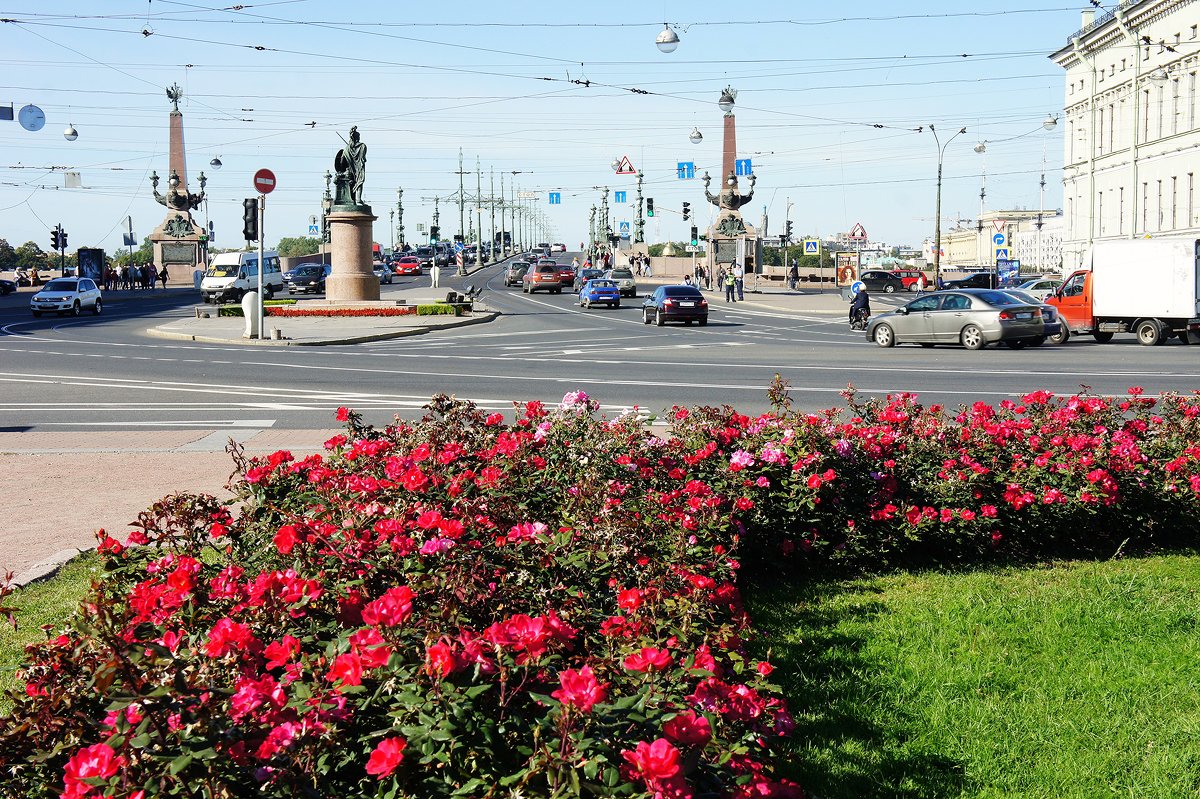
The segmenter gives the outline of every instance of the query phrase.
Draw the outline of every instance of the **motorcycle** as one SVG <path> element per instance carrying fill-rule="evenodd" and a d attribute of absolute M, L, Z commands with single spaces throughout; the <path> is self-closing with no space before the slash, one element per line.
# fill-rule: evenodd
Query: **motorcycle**
<path fill-rule="evenodd" d="M 867 327 L 870 317 L 870 313 L 864 308 L 860 308 L 855 310 L 849 324 L 852 331 L 865 331 Z"/>

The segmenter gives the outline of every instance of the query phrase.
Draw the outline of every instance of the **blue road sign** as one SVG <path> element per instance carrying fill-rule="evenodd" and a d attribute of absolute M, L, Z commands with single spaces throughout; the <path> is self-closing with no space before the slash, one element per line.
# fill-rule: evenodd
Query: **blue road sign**
<path fill-rule="evenodd" d="M 677 162 L 677 175 L 678 179 L 695 179 L 695 167 L 694 162 Z"/>
<path fill-rule="evenodd" d="M 465 243 L 457 241 L 454 244 L 454 248 L 456 252 L 463 252 L 465 249 Z"/>
<path fill-rule="evenodd" d="M 623 233 L 628 233 L 630 230 L 630 223 L 627 221 L 623 221 L 619 222 L 619 231 Z"/>
<path fill-rule="evenodd" d="M 549 200 L 549 204 L 561 204 L 561 192 L 549 192 L 548 195 Z"/>
<path fill-rule="evenodd" d="M 318 235 L 320 231 L 319 225 L 311 224 L 308 227 L 308 235 Z"/>
<path fill-rule="evenodd" d="M 622 190 L 614 191 L 614 202 L 618 204 L 623 204 L 627 203 L 627 191 Z"/>
<path fill-rule="evenodd" d="M 995 257 L 997 261 L 1005 260 L 1009 259 L 1009 248 L 997 248 L 995 251 Z"/>
<path fill-rule="evenodd" d="M 816 239 L 806 239 L 804 242 L 804 255 L 820 255 L 820 241 Z"/>
<path fill-rule="evenodd" d="M 1006 234 L 1002 232 L 997 232 L 999 233 L 994 234 L 993 239 L 994 244 L 998 246 L 1004 246 L 1006 242 Z"/>
<path fill-rule="evenodd" d="M 735 159 L 735 174 L 738 176 L 747 176 L 752 174 L 752 159 Z"/>

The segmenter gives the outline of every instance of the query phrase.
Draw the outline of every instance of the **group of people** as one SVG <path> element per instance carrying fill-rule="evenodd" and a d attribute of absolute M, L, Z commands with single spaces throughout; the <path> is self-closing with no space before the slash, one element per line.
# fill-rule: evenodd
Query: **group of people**
<path fill-rule="evenodd" d="M 744 301 L 744 289 L 745 269 L 741 264 L 734 262 L 727 266 L 723 265 L 718 267 L 716 278 L 717 285 L 725 289 L 725 302 L 731 302 Z"/>
<path fill-rule="evenodd" d="M 106 290 L 153 289 L 156 281 L 160 282 L 165 291 L 168 278 L 168 271 L 165 265 L 161 270 L 156 272 L 152 264 L 142 264 L 144 265 L 124 266 L 119 269 L 111 266 L 105 269 L 104 286 Z"/>
<path fill-rule="evenodd" d="M 630 257 L 630 266 L 636 275 L 646 277 L 652 277 L 653 275 L 650 258 L 647 254 L 636 254 Z"/>

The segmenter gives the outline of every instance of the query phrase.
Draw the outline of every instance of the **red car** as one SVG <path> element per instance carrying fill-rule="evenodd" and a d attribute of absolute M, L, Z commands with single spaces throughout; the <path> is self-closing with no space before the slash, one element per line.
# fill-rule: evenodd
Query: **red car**
<path fill-rule="evenodd" d="M 576 275 L 576 269 L 570 264 L 564 264 L 558 266 L 560 283 L 564 285 L 571 285 L 574 283 Z"/>
<path fill-rule="evenodd" d="M 395 272 L 399 275 L 419 275 L 422 273 L 420 259 L 415 256 L 403 256 L 395 263 Z"/>
<path fill-rule="evenodd" d="M 904 290 L 911 292 L 917 291 L 917 284 L 920 278 L 923 273 L 919 270 L 893 269 L 893 273 L 902 279 Z M 930 280 L 926 277 L 926 286 L 932 285 Z"/>

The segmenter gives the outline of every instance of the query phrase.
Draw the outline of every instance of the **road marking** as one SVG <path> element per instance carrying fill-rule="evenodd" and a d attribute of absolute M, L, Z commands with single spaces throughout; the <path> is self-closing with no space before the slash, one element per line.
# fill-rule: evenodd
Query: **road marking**
<path fill-rule="evenodd" d="M 211 426 L 227 428 L 247 428 L 264 429 L 273 427 L 275 420 L 269 419 L 258 419 L 252 420 L 240 419 L 216 420 L 207 419 L 203 420 L 184 420 L 150 421 L 145 420 L 129 421 L 89 422 L 38 422 L 37 426 L 95 426 L 99 427 L 122 426 L 149 427 L 180 427 Z"/>

